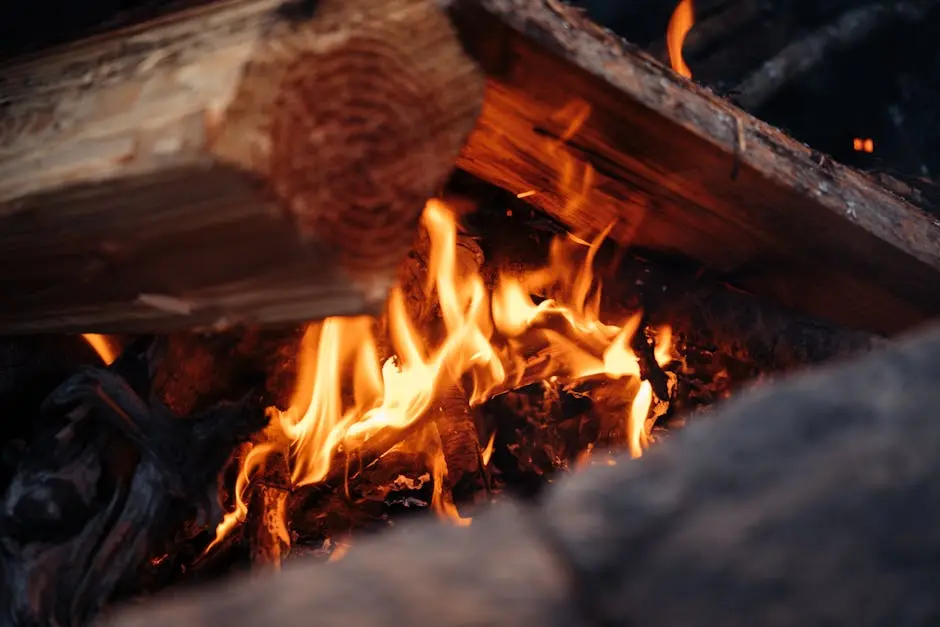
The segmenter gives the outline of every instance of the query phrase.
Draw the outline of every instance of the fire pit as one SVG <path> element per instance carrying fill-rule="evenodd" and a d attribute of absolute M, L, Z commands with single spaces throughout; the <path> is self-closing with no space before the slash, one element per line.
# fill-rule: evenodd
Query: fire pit
<path fill-rule="evenodd" d="M 227 577 L 238 571 L 267 572 L 294 560 L 343 562 L 347 551 L 411 518 L 436 516 L 454 527 L 473 527 L 495 501 L 535 502 L 559 478 L 635 462 L 691 422 L 708 423 L 713 404 L 807 367 L 885 346 L 887 337 L 940 313 L 932 282 L 940 275 L 939 230 L 934 219 L 862 174 L 834 163 L 662 66 L 559 3 L 524 0 L 396 1 L 384 13 L 368 2 L 226 0 L 12 63 L 14 119 L 33 121 L 3 135 L 0 194 L 9 227 L 0 238 L 10 306 L 0 317 L 4 362 L 0 407 L 24 419 L 7 424 L 2 438 L 4 495 L 0 541 L 6 607 L 11 624 L 87 624 L 120 603 Z M 103 73 L 82 96 L 71 91 L 83 68 Z M 51 81 L 48 93 L 26 78 L 33 70 Z M 118 43 L 127 50 L 109 74 L 107 61 Z M 107 158 L 95 161 L 84 149 L 100 144 Z M 80 238 L 54 233 L 73 220 Z M 48 148 L 52 167 L 33 171 Z M 76 49 L 83 63 L 66 63 Z"/>

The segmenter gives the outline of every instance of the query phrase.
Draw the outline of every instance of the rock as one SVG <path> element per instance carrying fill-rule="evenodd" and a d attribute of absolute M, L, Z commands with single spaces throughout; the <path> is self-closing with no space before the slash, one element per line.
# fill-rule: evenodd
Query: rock
<path fill-rule="evenodd" d="M 507 502 L 476 518 L 469 528 L 452 527 L 427 519 L 375 538 L 358 542 L 339 563 L 317 564 L 300 559 L 284 566 L 280 574 L 245 577 L 177 599 L 158 598 L 110 624 L 126 627 L 162 627 L 171 623 L 194 627 L 252 627 L 256 625 L 298 626 L 302 625 L 374 627 L 400 625 L 486 625 L 497 627 L 528 625 L 578 627 L 577 611 L 569 603 L 566 578 L 557 561 L 531 530 L 526 512 L 521 507 Z"/>
<path fill-rule="evenodd" d="M 940 602 L 936 595 L 940 564 L 940 327 L 934 329 L 857 361 L 824 368 L 757 389 L 723 405 L 711 418 L 691 425 L 635 463 L 595 468 L 559 484 L 543 505 L 542 517 L 576 574 L 583 605 L 596 608 L 605 624 L 655 625 L 659 627 L 826 625 L 940 625 Z"/>

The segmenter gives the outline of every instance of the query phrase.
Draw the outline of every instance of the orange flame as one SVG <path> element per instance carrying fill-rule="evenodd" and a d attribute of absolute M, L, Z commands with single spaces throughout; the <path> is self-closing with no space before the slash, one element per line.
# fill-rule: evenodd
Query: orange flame
<path fill-rule="evenodd" d="M 337 455 L 366 449 L 381 430 L 418 427 L 398 448 L 423 453 L 434 484 L 432 507 L 439 515 L 465 525 L 470 519 L 461 518 L 449 494 L 442 489 L 448 470 L 436 424 L 421 421 L 441 394 L 463 380 L 468 382 L 467 401 L 476 405 L 522 378 L 535 352 L 544 358 L 539 367 L 539 377 L 561 376 L 571 380 L 593 375 L 608 375 L 637 390 L 627 422 L 628 446 L 635 457 L 648 445 L 647 417 L 653 397 L 649 382 L 639 382 L 640 369 L 630 344 L 641 323 L 639 311 L 618 325 L 600 321 L 601 286 L 591 267 L 607 229 L 589 243 L 574 237 L 556 239 L 551 246 L 548 265 L 521 278 L 501 275 L 491 298 L 478 271 L 459 277 L 456 266 L 457 233 L 455 216 L 440 200 L 429 201 L 422 220 L 432 239 L 429 268 L 444 327 L 443 340 L 432 346 L 408 318 L 401 289 L 393 291 L 388 306 L 389 340 L 395 356 L 381 361 L 370 318 L 332 318 L 309 326 L 301 343 L 295 392 L 287 410 L 269 409 L 271 422 L 261 443 L 254 446 L 244 458 L 236 486 L 237 506 L 217 528 L 218 540 L 248 513 L 244 495 L 252 477 L 263 470 L 266 459 L 272 452 L 288 450 L 294 485 L 322 482 L 337 462 Z M 656 345 L 656 359 L 662 363 L 669 360 L 669 330 L 663 329 Z M 492 438 L 483 454 L 486 462 L 492 452 Z"/>
<path fill-rule="evenodd" d="M 853 146 L 854 150 L 860 152 L 873 153 L 874 149 L 874 141 L 870 138 L 853 138 Z"/>
<path fill-rule="evenodd" d="M 668 24 L 666 37 L 669 57 L 672 68 L 677 73 L 687 78 L 692 78 L 692 73 L 684 60 L 682 53 L 683 44 L 688 33 L 694 24 L 694 8 L 692 0 L 680 0 L 673 13 Z"/>
<path fill-rule="evenodd" d="M 598 374 L 620 381 L 636 394 L 627 421 L 627 446 L 636 457 L 649 442 L 649 414 L 653 399 L 652 387 L 640 379 L 640 369 L 630 344 L 641 323 L 640 311 L 617 323 L 601 321 L 601 284 L 594 276 L 592 264 L 612 225 L 589 241 L 571 235 L 552 242 L 547 266 L 518 278 L 503 272 L 489 290 L 478 269 L 458 269 L 456 213 L 437 198 L 428 202 L 421 220 L 431 240 L 425 294 L 439 306 L 442 329 L 436 334 L 420 328 L 408 315 L 402 289 L 392 290 L 387 308 L 387 342 L 377 340 L 373 321 L 366 318 L 331 318 L 309 326 L 301 343 L 294 394 L 286 410 L 269 408 L 271 422 L 262 439 L 244 456 L 236 485 L 236 507 L 218 526 L 216 543 L 247 514 L 245 494 L 252 477 L 261 472 L 271 453 L 279 452 L 288 458 L 295 486 L 323 482 L 346 459 L 366 451 L 381 455 L 389 432 L 402 434 L 396 450 L 420 454 L 433 481 L 432 508 L 441 516 L 463 526 L 471 521 L 461 517 L 445 484 L 449 470 L 435 416 L 435 404 L 459 389 L 472 406 L 515 386 L 525 377 L 577 379 Z M 588 201 L 595 174 L 590 164 L 580 164 L 564 145 L 578 133 L 590 114 L 590 106 L 578 100 L 559 112 L 557 121 L 565 130 L 545 147 L 549 154 L 558 158 L 558 190 L 571 210 Z M 656 359 L 665 364 L 670 351 L 669 329 L 659 329 L 655 348 Z M 495 439 L 494 435 L 480 455 L 484 466 L 490 461 Z M 392 357 L 383 358 L 379 346 L 390 347 Z"/>
<path fill-rule="evenodd" d="M 104 364 L 109 365 L 114 362 L 117 357 L 117 350 L 110 338 L 104 335 L 87 333 L 82 335 L 83 339 L 95 350 Z"/>

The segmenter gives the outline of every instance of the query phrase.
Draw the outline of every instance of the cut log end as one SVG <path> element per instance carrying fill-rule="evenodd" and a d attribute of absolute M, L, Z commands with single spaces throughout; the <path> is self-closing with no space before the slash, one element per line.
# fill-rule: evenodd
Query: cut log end
<path fill-rule="evenodd" d="M 398 0 L 377 6 L 366 2 L 330 1 L 319 3 L 315 20 L 307 24 L 279 23 L 273 29 L 271 43 L 262 43 L 254 60 L 247 65 L 240 87 L 226 117 L 226 129 L 212 150 L 221 157 L 265 174 L 290 215 L 296 220 L 301 238 L 332 248 L 346 269 L 357 278 L 370 278 L 400 261 L 410 245 L 423 204 L 444 183 L 478 112 L 483 79 L 465 56 L 446 17 L 427 0 Z M 262 133 L 267 143 L 259 161 L 243 140 L 246 130 Z"/>
<path fill-rule="evenodd" d="M 0 126 L 0 264 L 12 270 L 0 292 L 8 306 L 0 321 L 2 331 L 149 331 L 373 313 L 394 282 L 396 267 L 409 249 L 424 202 L 445 182 L 479 111 L 484 79 L 462 47 L 446 15 L 429 0 L 321 0 L 312 12 L 287 15 L 276 0 L 226 0 L 173 14 L 167 18 L 6 64 L 2 69 L 9 95 L 7 123 Z M 174 307 L 150 307 L 141 295 Z"/>

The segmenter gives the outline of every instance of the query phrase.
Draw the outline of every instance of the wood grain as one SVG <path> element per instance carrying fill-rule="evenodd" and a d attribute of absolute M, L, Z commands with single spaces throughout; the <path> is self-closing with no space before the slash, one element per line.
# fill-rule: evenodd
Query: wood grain
<path fill-rule="evenodd" d="M 445 15 L 429 0 L 323 0 L 315 4 L 269 0 L 223 0 L 7 63 L 0 70 L 4 110 L 0 128 L 0 289 L 6 307 L 0 316 L 0 331 L 150 331 L 193 326 L 224 326 L 243 321 L 270 322 L 369 312 L 380 305 L 413 238 L 424 201 L 443 184 L 478 113 L 483 86 L 478 70 L 464 53 Z"/>

